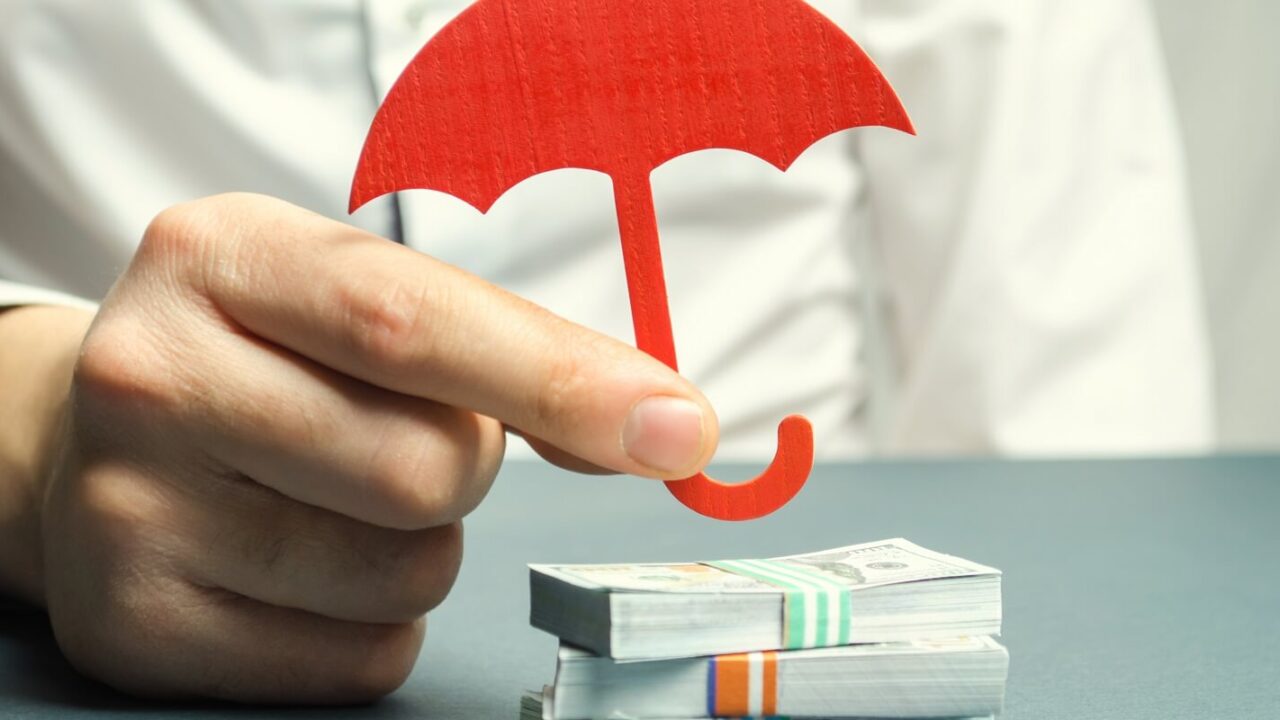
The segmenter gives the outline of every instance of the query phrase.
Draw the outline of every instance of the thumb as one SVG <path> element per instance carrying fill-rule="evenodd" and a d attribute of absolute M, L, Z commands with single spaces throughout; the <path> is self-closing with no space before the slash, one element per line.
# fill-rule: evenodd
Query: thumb
<path fill-rule="evenodd" d="M 543 326 L 548 342 L 540 358 L 525 357 L 523 391 L 516 392 L 506 407 L 495 408 L 498 417 L 520 433 L 541 456 L 562 467 L 583 472 L 614 471 L 661 479 L 681 479 L 700 472 L 708 463 L 718 443 L 718 420 L 709 402 L 696 387 L 658 361 L 636 349 L 566 321 L 552 322 L 555 328 Z"/>

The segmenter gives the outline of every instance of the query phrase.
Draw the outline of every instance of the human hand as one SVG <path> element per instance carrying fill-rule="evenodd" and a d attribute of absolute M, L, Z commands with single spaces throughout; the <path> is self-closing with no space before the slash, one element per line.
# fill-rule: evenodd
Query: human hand
<path fill-rule="evenodd" d="M 369 700 L 399 687 L 413 666 L 423 638 L 425 613 L 442 601 L 456 577 L 462 550 L 461 519 L 481 501 L 498 470 L 504 447 L 504 424 L 524 434 L 548 458 L 579 470 L 597 468 L 665 479 L 689 476 L 704 467 L 717 441 L 716 416 L 696 389 L 665 366 L 633 348 L 567 322 L 477 278 L 418 253 L 268 197 L 229 194 L 168 209 L 152 223 L 131 265 L 108 296 L 82 344 L 43 506 L 44 595 L 59 644 L 79 669 L 127 692 L 150 696 L 207 696 L 241 701 L 342 703 Z"/>

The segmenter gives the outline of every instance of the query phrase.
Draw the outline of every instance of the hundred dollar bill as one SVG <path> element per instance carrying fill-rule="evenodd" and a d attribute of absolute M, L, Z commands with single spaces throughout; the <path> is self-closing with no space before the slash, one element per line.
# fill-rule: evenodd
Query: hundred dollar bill
<path fill-rule="evenodd" d="M 564 645 L 559 652 L 555 682 L 540 695 L 528 694 L 522 701 L 522 713 L 530 720 L 594 720 L 598 718 L 647 720 L 731 717 L 852 718 L 928 717 L 932 718 L 988 716 L 1001 711 L 1008 668 L 1008 652 L 989 636 L 906 643 L 870 644 L 796 651 L 770 651 L 626 664 Z"/>
<path fill-rule="evenodd" d="M 536 571 L 573 579 L 583 584 L 614 591 L 679 593 L 777 592 L 779 587 L 761 576 L 799 574 L 827 580 L 839 586 L 868 587 L 915 581 L 988 574 L 998 575 L 1000 571 L 961 558 L 932 551 L 899 538 L 810 553 L 760 560 L 722 561 L 666 564 L 531 565 Z"/>
<path fill-rule="evenodd" d="M 531 565 L 532 624 L 597 653 L 617 659 L 654 659 L 768 649 L 797 649 L 874 642 L 905 641 L 956 636 L 999 634 L 1001 615 L 999 570 L 927 549 L 900 538 L 790 556 L 765 559 L 678 563 L 590 565 Z"/>

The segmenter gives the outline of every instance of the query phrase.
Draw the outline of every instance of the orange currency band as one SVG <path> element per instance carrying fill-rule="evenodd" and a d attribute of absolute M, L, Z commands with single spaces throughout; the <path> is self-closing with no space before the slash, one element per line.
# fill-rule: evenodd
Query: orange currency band
<path fill-rule="evenodd" d="M 718 656 L 710 660 L 708 691 L 708 714 L 713 717 L 748 717 L 752 718 L 769 717 L 777 715 L 778 693 L 778 652 L 768 651 Z"/>

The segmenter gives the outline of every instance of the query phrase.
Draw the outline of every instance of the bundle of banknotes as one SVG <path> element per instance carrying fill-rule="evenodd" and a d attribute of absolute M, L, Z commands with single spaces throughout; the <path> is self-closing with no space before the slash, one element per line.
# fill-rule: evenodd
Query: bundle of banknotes
<path fill-rule="evenodd" d="M 688 720 L 719 717 L 862 718 L 990 718 L 1001 711 L 1009 662 L 1007 650 L 991 638 L 1001 630 L 1001 576 L 999 570 L 923 548 L 901 538 L 779 558 L 689 563 L 601 565 L 531 565 L 531 623 L 562 639 L 554 683 L 521 699 L 521 720 Z"/>

